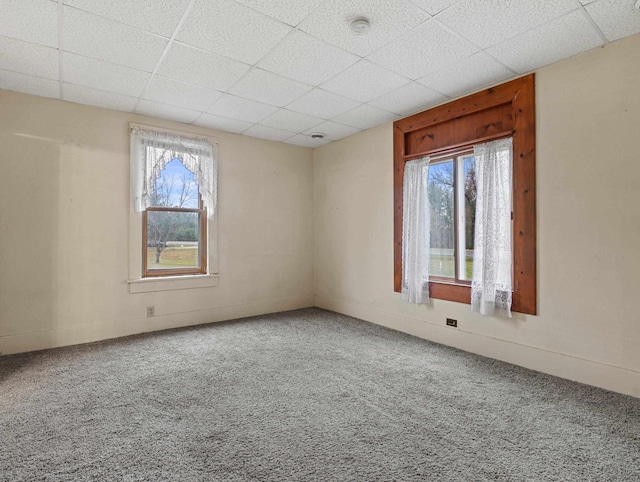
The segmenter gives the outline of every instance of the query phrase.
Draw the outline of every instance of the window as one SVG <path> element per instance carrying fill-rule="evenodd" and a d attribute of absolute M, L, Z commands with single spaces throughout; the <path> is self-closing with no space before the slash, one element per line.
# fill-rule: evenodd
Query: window
<path fill-rule="evenodd" d="M 206 214 L 195 177 L 178 158 L 174 158 L 160 172 L 160 176 L 152 181 L 150 205 L 143 213 L 143 276 L 175 275 L 182 274 L 205 274 L 207 265 Z"/>
<path fill-rule="evenodd" d="M 398 292 L 402 291 L 403 269 L 403 183 L 406 162 L 429 158 L 428 173 L 430 216 L 429 238 L 424 244 L 429 246 L 428 288 L 430 297 L 471 304 L 470 278 L 474 243 L 475 208 L 473 148 L 477 145 L 512 137 L 512 171 L 509 204 L 512 208 L 509 233 L 512 247 L 512 311 L 536 315 L 536 240 L 535 187 L 535 126 L 534 75 L 529 75 L 415 115 L 394 122 L 394 289 Z"/>
<path fill-rule="evenodd" d="M 165 276 L 200 275 L 209 273 L 209 225 L 215 214 L 217 187 L 217 163 L 215 142 L 208 138 L 188 137 L 179 133 L 162 132 L 132 127 L 131 134 L 131 167 L 132 197 L 134 201 L 134 211 L 139 214 L 133 222 L 139 223 L 139 228 L 134 228 L 134 232 L 139 232 L 138 243 L 141 254 L 139 273 L 135 278 L 155 278 Z"/>
<path fill-rule="evenodd" d="M 428 197 L 431 221 L 430 234 L 429 274 L 431 279 L 466 284 L 471 282 L 473 262 L 475 207 L 476 192 L 474 158 L 472 153 L 467 152 L 436 159 L 431 159 L 428 171 Z"/>

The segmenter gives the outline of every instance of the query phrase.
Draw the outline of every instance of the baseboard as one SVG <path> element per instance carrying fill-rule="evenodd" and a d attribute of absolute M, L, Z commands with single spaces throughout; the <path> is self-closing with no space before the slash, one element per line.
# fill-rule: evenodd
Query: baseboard
<path fill-rule="evenodd" d="M 430 323 L 420 319 L 388 312 L 366 305 L 335 299 L 316 297 L 315 306 L 347 315 L 387 327 L 422 338 L 466 351 L 563 378 L 640 398 L 640 372 L 530 346 L 524 345 Z"/>
<path fill-rule="evenodd" d="M 534 370 L 640 398 L 640 372 L 568 355 L 437 325 L 415 318 L 383 311 L 369 306 L 341 300 L 315 297 L 315 306 L 368 321 L 432 341 Z M 141 318 L 76 325 L 35 332 L 8 335 L 0 337 L 0 355 L 6 355 L 104 340 L 142 333 L 228 320 L 314 306 L 313 300 L 309 298 L 285 298 L 273 300 L 266 300 L 184 313 L 171 314 L 149 318 Z"/>
<path fill-rule="evenodd" d="M 0 336 L 0 355 L 6 355 L 99 341 L 142 333 L 215 322 L 310 307 L 314 305 L 312 297 L 265 300 L 182 313 L 176 313 L 146 318 L 140 318 L 83 324 L 59 327 L 49 330 Z"/>

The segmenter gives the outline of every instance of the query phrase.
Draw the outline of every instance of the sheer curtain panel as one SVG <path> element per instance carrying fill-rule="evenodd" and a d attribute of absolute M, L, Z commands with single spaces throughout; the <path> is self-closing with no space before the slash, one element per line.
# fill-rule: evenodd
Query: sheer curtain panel
<path fill-rule="evenodd" d="M 193 174 L 198 185 L 200 194 L 209 219 L 214 217 L 217 199 L 217 145 L 210 140 L 202 138 L 192 138 L 161 131 L 151 131 L 131 126 L 131 175 L 132 197 L 134 201 L 136 212 L 141 212 L 150 206 L 151 192 L 155 179 L 159 178 L 162 170 L 174 159 L 179 159 L 189 171 Z"/>
<path fill-rule="evenodd" d="M 406 162 L 404 169 L 403 196 L 402 278 L 402 299 L 411 303 L 422 304 L 429 302 L 429 263 L 430 241 L 430 208 L 427 189 L 428 183 L 428 166 L 431 158 L 425 158 Z"/>
<path fill-rule="evenodd" d="M 511 316 L 512 288 L 512 229 L 511 222 L 512 200 L 512 139 L 508 138 L 474 146 L 477 194 L 476 202 L 475 235 L 471 300 L 472 311 L 478 312 L 483 315 L 491 315 L 497 312 Z"/>

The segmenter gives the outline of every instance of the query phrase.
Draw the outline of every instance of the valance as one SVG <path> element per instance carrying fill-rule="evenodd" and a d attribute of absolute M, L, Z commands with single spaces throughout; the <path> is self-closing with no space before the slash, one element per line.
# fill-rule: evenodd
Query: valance
<path fill-rule="evenodd" d="M 193 138 L 166 132 L 146 130 L 136 127 L 131 127 L 131 183 L 132 195 L 136 212 L 143 212 L 150 204 L 155 183 L 168 163 L 178 158 L 193 175 L 198 185 L 200 194 L 209 219 L 213 218 L 215 211 L 217 199 L 217 145 L 210 140 L 202 138 Z"/>

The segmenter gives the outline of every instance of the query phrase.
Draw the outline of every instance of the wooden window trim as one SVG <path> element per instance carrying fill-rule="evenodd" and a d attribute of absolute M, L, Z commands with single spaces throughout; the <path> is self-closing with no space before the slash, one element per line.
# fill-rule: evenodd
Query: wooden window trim
<path fill-rule="evenodd" d="M 199 208 L 191 208 L 149 207 L 142 212 L 142 278 L 148 278 L 170 276 L 193 275 L 198 275 L 207 274 L 207 213 L 200 196 L 199 201 Z M 199 268 L 152 269 L 148 269 L 147 260 L 147 240 L 148 232 L 147 217 L 149 211 L 174 212 L 191 212 L 199 214 L 200 234 L 198 246 L 199 252 Z"/>
<path fill-rule="evenodd" d="M 511 136 L 513 137 L 513 255 L 514 288 L 512 303 L 512 311 L 535 315 L 537 311 L 536 272 L 536 185 L 535 162 L 535 81 L 534 74 L 520 78 L 394 122 L 394 290 L 400 293 L 402 278 L 402 217 L 404 163 L 409 160 L 427 156 L 434 156 L 462 150 L 477 144 Z M 432 280 L 429 284 L 431 298 L 440 299 L 470 304 L 471 290 L 469 285 Z M 417 136 L 433 146 L 420 151 L 412 146 Z M 495 111 L 501 109 L 505 122 L 495 122 Z"/>

